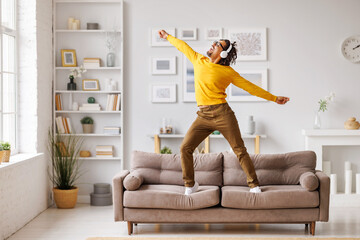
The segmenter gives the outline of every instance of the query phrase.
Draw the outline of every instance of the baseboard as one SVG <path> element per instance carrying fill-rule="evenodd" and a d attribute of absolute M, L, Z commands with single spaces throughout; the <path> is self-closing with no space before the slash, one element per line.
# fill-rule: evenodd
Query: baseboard
<path fill-rule="evenodd" d="M 90 195 L 78 195 L 77 203 L 85 203 L 90 204 Z"/>

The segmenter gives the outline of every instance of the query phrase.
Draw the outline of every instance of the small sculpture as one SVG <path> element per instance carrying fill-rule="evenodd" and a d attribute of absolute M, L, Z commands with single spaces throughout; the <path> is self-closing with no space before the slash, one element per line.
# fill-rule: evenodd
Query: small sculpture
<path fill-rule="evenodd" d="M 356 122 L 356 118 L 354 117 L 352 117 L 348 119 L 344 124 L 345 129 L 352 130 L 354 130 L 359 129 L 360 125 L 360 124 L 357 120 Z"/>

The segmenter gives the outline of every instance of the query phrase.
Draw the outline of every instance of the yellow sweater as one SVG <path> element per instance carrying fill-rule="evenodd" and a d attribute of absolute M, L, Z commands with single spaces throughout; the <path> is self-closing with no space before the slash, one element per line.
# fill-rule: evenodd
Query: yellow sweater
<path fill-rule="evenodd" d="M 192 63 L 194 68 L 195 95 L 198 106 L 203 105 L 212 105 L 224 103 L 226 102 L 225 98 L 227 97 L 225 91 L 229 84 L 231 83 L 253 95 L 263 98 L 270 101 L 276 101 L 276 96 L 275 96 L 240 76 L 239 73 L 229 66 L 225 66 L 212 63 L 209 58 L 202 55 L 196 52 L 183 41 L 176 38 L 168 34 L 167 40 L 186 56 Z"/>

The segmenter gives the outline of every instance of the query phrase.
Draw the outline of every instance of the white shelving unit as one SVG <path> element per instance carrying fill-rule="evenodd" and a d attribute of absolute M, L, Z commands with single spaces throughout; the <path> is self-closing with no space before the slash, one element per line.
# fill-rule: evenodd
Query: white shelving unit
<path fill-rule="evenodd" d="M 80 202 L 90 202 L 89 193 L 93 190 L 90 186 L 94 183 L 101 182 L 111 183 L 112 177 L 119 171 L 123 169 L 124 149 L 123 132 L 124 96 L 123 91 L 124 87 L 123 72 L 123 0 L 53 0 L 53 126 L 56 130 L 55 118 L 59 116 L 69 117 L 72 127 L 75 131 L 74 135 L 83 137 L 84 141 L 82 150 L 87 150 L 91 152 L 91 157 L 79 159 L 84 161 L 82 165 L 87 173 L 78 180 L 85 185 L 79 185 L 79 196 Z M 75 79 L 77 91 L 67 91 L 68 76 L 72 67 L 62 67 L 60 49 L 75 49 L 78 67 L 82 64 L 84 58 L 101 58 L 101 68 L 88 68 L 81 78 Z M 115 53 L 115 67 L 106 67 L 106 56 L 108 52 L 105 42 L 106 32 L 115 32 L 117 37 Z M 101 111 L 73 111 L 71 107 L 73 101 L 80 104 L 87 103 L 88 97 L 94 97 L 101 107 Z M 108 94 L 120 94 L 120 111 L 105 111 Z M 114 157 L 96 157 L 95 145 L 114 145 Z M 82 91 L 81 79 L 99 79 L 100 91 Z M 94 134 L 83 134 L 80 119 L 85 116 L 89 116 L 94 119 Z M 80 30 L 67 30 L 67 23 L 69 16 L 80 20 Z M 117 91 L 105 91 L 105 78 L 110 78 L 117 82 Z M 104 126 L 120 126 L 121 134 L 112 135 L 103 133 Z M 61 94 L 63 110 L 56 110 L 55 94 Z M 99 30 L 86 30 L 87 22 L 99 23 Z M 66 137 L 70 134 L 57 134 Z"/>

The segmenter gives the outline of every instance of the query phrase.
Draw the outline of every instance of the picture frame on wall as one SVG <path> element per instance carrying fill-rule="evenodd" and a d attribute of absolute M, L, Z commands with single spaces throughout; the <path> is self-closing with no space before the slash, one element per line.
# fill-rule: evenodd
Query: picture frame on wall
<path fill-rule="evenodd" d="M 196 102 L 195 93 L 194 71 L 194 69 L 193 65 L 188 58 L 184 57 L 183 58 L 184 60 L 183 64 L 184 68 L 182 85 L 183 91 L 183 102 Z"/>
<path fill-rule="evenodd" d="M 197 40 L 197 28 L 183 28 L 179 29 L 179 38 L 183 40 Z"/>
<path fill-rule="evenodd" d="M 224 37 L 223 36 L 222 28 L 207 28 L 205 32 L 205 39 L 208 40 L 218 40 Z"/>
<path fill-rule="evenodd" d="M 100 89 L 99 84 L 99 80 L 97 79 L 83 79 L 82 82 L 82 90 L 85 91 L 99 91 Z"/>
<path fill-rule="evenodd" d="M 73 49 L 61 49 L 61 53 L 62 67 L 75 67 L 77 66 L 76 51 Z"/>
<path fill-rule="evenodd" d="M 152 58 L 151 63 L 151 73 L 154 75 L 167 75 L 176 74 L 176 57 L 170 57 L 166 58 Z"/>
<path fill-rule="evenodd" d="M 175 37 L 176 28 L 163 28 L 159 27 L 157 28 L 152 28 L 151 31 L 150 42 L 150 46 L 155 47 L 165 47 L 172 46 L 170 42 L 168 40 L 161 38 L 160 37 L 158 31 L 163 29 L 164 30 L 169 34 Z"/>
<path fill-rule="evenodd" d="M 176 102 L 176 84 L 170 83 L 168 84 L 152 84 L 151 87 L 151 102 L 154 103 L 172 103 Z"/>
<path fill-rule="evenodd" d="M 263 61 L 267 60 L 267 28 L 256 28 L 252 29 L 228 29 L 228 37 L 231 42 L 236 41 L 237 47 L 236 45 L 237 51 L 237 61 Z"/>
<path fill-rule="evenodd" d="M 260 87 L 267 91 L 268 89 L 268 76 L 267 69 L 243 69 L 239 70 L 235 69 L 243 78 Z M 227 89 L 227 93 L 228 97 L 227 98 L 229 102 L 241 102 L 246 101 L 251 102 L 268 101 L 264 99 L 256 96 L 254 96 L 242 89 L 232 84 L 231 83 Z"/>

